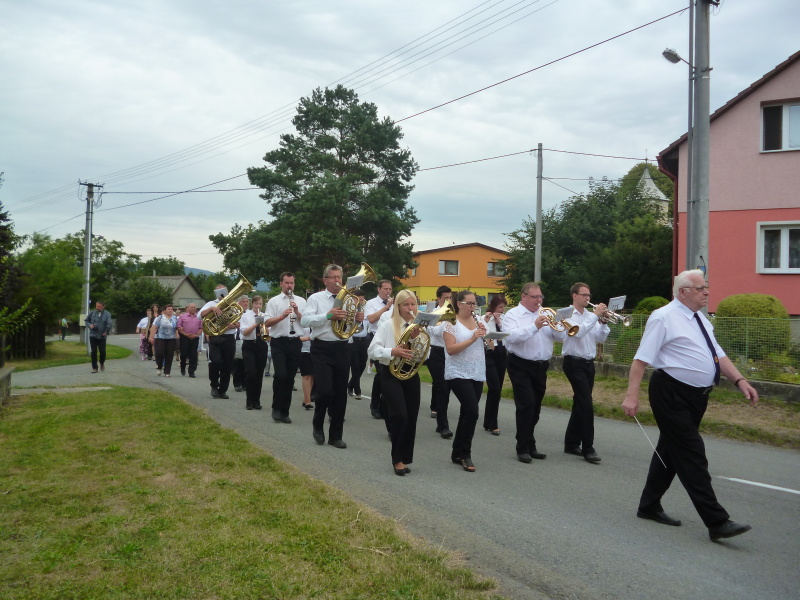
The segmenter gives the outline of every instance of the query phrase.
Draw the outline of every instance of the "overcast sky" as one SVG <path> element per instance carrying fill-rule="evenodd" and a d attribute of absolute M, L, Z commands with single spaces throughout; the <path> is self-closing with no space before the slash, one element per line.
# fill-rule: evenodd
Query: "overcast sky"
<path fill-rule="evenodd" d="M 688 56 L 688 10 L 546 67 L 541 66 L 687 7 L 689 0 L 436 0 L 364 0 L 244 1 L 0 0 L 0 170 L 5 172 L 0 198 L 19 235 L 41 230 L 57 238 L 84 227 L 85 193 L 78 180 L 105 184 L 102 204 L 95 212 L 94 234 L 124 242 L 126 251 L 148 257 L 173 255 L 192 267 L 219 270 L 223 263 L 207 236 L 268 217 L 268 207 L 256 190 L 182 194 L 134 206 L 130 204 L 230 179 L 204 189 L 249 188 L 246 168 L 263 165 L 263 154 L 278 146 L 278 135 L 292 131 L 290 121 L 299 99 L 316 88 L 341 82 L 378 106 L 379 114 L 401 122 L 403 142 L 423 169 L 520 152 L 542 143 L 546 149 L 651 159 L 686 131 L 688 66 L 668 63 L 660 54 L 668 46 Z M 417 251 L 474 241 L 504 248 L 509 233 L 535 211 L 536 157 L 526 152 L 512 157 L 417 173 L 410 201 L 421 220 L 410 238 Z M 800 13 L 796 0 L 761 2 L 724 0 L 711 16 L 711 105 L 714 110 L 799 49 Z M 545 210 L 588 188 L 586 178 L 620 178 L 637 162 L 548 151 L 544 152 L 544 177 L 567 178 L 544 182 Z M 412 115 L 533 69 L 530 73 L 425 114 Z"/>

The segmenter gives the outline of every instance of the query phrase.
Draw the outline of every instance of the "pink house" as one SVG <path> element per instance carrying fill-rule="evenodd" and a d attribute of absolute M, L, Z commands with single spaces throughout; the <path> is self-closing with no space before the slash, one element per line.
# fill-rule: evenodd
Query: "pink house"
<path fill-rule="evenodd" d="M 764 293 L 778 297 L 791 315 L 800 315 L 800 52 L 797 52 L 720 108 L 711 115 L 710 140 L 710 174 L 708 278 L 712 291 L 709 311 L 714 312 L 719 301 L 730 295 L 742 293 Z M 673 268 L 675 274 L 686 267 L 686 192 L 687 136 L 684 135 L 659 154 L 658 161 L 660 170 L 675 180 Z"/>

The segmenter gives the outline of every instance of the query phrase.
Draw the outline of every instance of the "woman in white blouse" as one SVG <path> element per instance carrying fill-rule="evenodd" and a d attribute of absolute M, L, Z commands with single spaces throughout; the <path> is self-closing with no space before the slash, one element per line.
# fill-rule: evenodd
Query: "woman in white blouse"
<path fill-rule="evenodd" d="M 411 326 L 417 311 L 417 303 L 413 291 L 401 290 L 395 298 L 390 318 L 382 319 L 375 335 L 368 349 L 368 356 L 375 361 L 382 384 L 382 398 L 386 411 L 386 422 L 391 440 L 391 458 L 395 474 L 402 476 L 410 472 L 408 465 L 412 463 L 415 440 L 417 419 L 420 405 L 420 381 L 418 373 L 406 380 L 399 380 L 391 374 L 389 367 L 391 360 L 395 357 L 412 358 L 412 351 L 404 347 L 399 347 L 397 343 L 406 327 Z"/>
<path fill-rule="evenodd" d="M 471 447 L 479 412 L 478 405 L 486 375 L 483 338 L 486 332 L 485 324 L 478 322 L 472 314 L 477 305 L 475 294 L 468 290 L 458 292 L 455 298 L 456 319 L 455 323 L 445 323 L 443 337 L 445 345 L 445 378 L 461 406 L 458 423 L 453 441 L 451 460 L 469 472 L 475 472 L 475 467 L 471 458 Z"/>
<path fill-rule="evenodd" d="M 246 410 L 261 410 L 262 406 L 260 400 L 265 369 L 267 361 L 268 351 L 267 341 L 261 338 L 261 326 L 264 321 L 264 314 L 261 310 L 263 305 L 263 296 L 257 295 L 252 298 L 252 309 L 244 312 L 239 323 L 241 331 L 242 343 L 242 357 L 245 367 Z"/>

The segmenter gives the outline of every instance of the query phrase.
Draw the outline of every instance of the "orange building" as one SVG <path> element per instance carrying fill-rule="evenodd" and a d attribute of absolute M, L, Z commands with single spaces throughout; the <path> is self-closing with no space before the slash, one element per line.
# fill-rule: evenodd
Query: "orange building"
<path fill-rule="evenodd" d="M 479 243 L 471 243 L 417 252 L 413 254 L 413 258 L 418 264 L 417 268 L 410 271 L 404 282 L 407 288 L 415 292 L 421 303 L 436 299 L 436 289 L 444 284 L 455 292 L 470 288 L 477 296 L 485 296 L 487 302 L 491 300 L 492 295 L 503 291 L 499 280 L 505 275 L 497 261 L 510 257 L 504 251 Z"/>

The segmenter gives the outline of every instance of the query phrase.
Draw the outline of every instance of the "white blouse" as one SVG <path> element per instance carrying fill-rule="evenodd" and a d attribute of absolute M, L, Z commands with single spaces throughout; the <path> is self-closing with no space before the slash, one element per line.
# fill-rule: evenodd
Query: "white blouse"
<path fill-rule="evenodd" d="M 486 375 L 484 345 L 480 337 L 460 353 L 452 355 L 445 350 L 445 380 L 460 379 L 469 379 L 477 381 L 486 381 Z M 444 332 L 454 336 L 457 344 L 472 338 L 475 330 L 469 329 L 456 320 L 455 324 L 446 322 L 444 326 Z"/>

